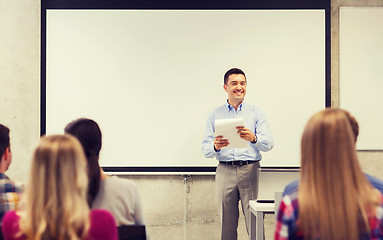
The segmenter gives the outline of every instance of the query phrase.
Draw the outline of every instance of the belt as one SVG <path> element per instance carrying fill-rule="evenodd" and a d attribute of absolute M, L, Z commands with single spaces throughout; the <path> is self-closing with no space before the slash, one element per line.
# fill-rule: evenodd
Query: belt
<path fill-rule="evenodd" d="M 241 166 L 251 164 L 259 161 L 254 161 L 248 160 L 246 161 L 220 161 L 221 164 L 236 166 Z"/>

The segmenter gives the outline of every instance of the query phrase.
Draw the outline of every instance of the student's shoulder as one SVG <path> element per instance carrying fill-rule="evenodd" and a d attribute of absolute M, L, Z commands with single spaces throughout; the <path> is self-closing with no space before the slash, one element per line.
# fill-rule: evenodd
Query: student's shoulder
<path fill-rule="evenodd" d="M 117 239 L 117 230 L 116 226 L 117 226 L 114 218 L 112 214 L 108 211 L 104 209 L 95 209 L 91 210 L 90 215 L 91 226 L 89 230 L 88 235 L 89 237 L 86 239 L 95 239 L 93 240 L 102 239 Z"/>
<path fill-rule="evenodd" d="M 98 225 L 102 225 L 107 223 L 111 225 L 112 226 L 116 226 L 115 220 L 113 216 L 108 210 L 102 209 L 92 209 L 90 212 L 90 216 L 91 222 L 93 226 L 94 227 Z"/>
<path fill-rule="evenodd" d="M 19 193 L 23 192 L 24 188 L 24 186 L 22 183 L 11 180 L 13 179 L 5 178 L 0 178 L 0 191 L 4 193 L 7 192 L 15 192 Z"/>
<path fill-rule="evenodd" d="M 128 188 L 126 187 L 133 188 L 137 188 L 137 187 L 136 183 L 132 180 L 126 178 L 122 178 L 117 176 L 110 176 L 110 177 L 106 179 L 107 183 L 107 184 L 112 185 L 115 187 Z"/>
<path fill-rule="evenodd" d="M 19 220 L 20 218 L 20 217 L 16 212 L 15 210 L 11 210 L 7 211 L 4 215 L 2 222 L 3 225 L 4 223 L 5 222 L 14 222 L 15 220 Z"/>
<path fill-rule="evenodd" d="M 4 216 L 1 223 L 1 227 L 3 234 L 8 235 L 9 235 L 10 232 L 15 232 L 18 228 L 18 223 L 20 219 L 20 216 L 13 210 L 9 210 L 11 211 L 7 211 Z"/>
<path fill-rule="evenodd" d="M 288 195 L 290 195 L 298 191 L 299 181 L 300 180 L 296 180 L 292 182 L 291 182 L 288 184 L 286 186 L 283 193 L 283 196 Z"/>
<path fill-rule="evenodd" d="M 107 210 L 103 209 L 92 209 L 90 212 L 90 218 L 93 219 L 104 218 L 108 219 L 109 218 L 113 218 L 112 214 Z"/>
<path fill-rule="evenodd" d="M 383 180 L 380 179 L 376 177 L 372 176 L 368 174 L 365 174 L 366 177 L 372 186 L 377 189 L 382 193 L 383 193 Z"/>

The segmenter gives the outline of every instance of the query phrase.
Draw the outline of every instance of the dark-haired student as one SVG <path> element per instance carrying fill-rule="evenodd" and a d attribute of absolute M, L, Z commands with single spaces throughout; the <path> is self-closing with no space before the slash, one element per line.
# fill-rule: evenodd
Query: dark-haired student
<path fill-rule="evenodd" d="M 84 118 L 80 118 L 69 123 L 65 128 L 65 132 L 76 137 L 81 143 L 87 158 L 88 164 L 89 187 L 88 190 L 88 203 L 92 209 L 105 209 L 112 213 L 116 221 L 117 226 L 124 225 L 145 225 L 142 209 L 140 197 L 137 186 L 133 181 L 115 176 L 109 176 L 103 172 L 99 165 L 99 155 L 102 145 L 102 133 L 97 123 L 93 120 Z"/>
<path fill-rule="evenodd" d="M 10 131 L 9 128 L 1 124 L 0 125 L 0 175 L 0 222 L 1 222 L 5 213 L 10 210 L 15 210 L 19 202 L 21 193 L 22 193 L 23 189 L 22 185 L 15 182 L 8 178 L 5 173 L 8 169 L 11 164 L 12 160 L 12 155 L 10 143 L 10 139 L 9 135 Z"/>

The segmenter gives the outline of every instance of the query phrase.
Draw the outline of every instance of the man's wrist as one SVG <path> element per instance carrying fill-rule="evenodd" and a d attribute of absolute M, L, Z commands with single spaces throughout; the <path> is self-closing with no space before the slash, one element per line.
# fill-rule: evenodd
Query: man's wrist
<path fill-rule="evenodd" d="M 254 133 L 254 140 L 252 141 L 249 141 L 254 144 L 255 143 L 257 142 L 257 137 Z"/>
<path fill-rule="evenodd" d="M 219 152 L 221 150 L 217 150 L 214 144 L 213 147 L 215 152 Z"/>

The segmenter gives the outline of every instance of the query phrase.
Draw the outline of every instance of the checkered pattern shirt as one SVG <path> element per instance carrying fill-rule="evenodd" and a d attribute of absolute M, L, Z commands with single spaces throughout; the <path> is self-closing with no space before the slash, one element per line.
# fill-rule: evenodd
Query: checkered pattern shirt
<path fill-rule="evenodd" d="M 16 183 L 8 178 L 5 174 L 1 173 L 0 174 L 0 223 L 5 213 L 9 210 L 15 210 L 20 199 L 21 193 L 23 189 L 22 185 Z"/>
<path fill-rule="evenodd" d="M 297 221 L 299 213 L 298 202 L 298 191 L 296 190 L 289 194 L 285 195 L 282 200 L 279 209 L 276 224 L 274 239 L 277 240 L 304 240 L 303 232 L 299 229 L 297 225 Z M 374 214 L 368 214 L 368 218 L 370 227 L 370 235 L 366 234 L 362 234 L 360 237 L 361 240 L 373 239 L 374 240 L 383 240 L 383 197 L 381 194 L 381 205 L 377 207 Z"/>

